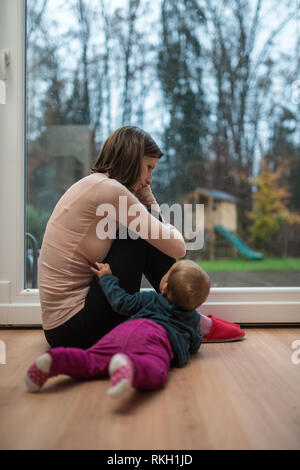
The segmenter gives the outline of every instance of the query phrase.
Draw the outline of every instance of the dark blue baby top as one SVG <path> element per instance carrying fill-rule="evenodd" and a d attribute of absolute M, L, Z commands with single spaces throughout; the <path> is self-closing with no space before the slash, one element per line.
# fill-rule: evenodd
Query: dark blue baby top
<path fill-rule="evenodd" d="M 191 311 L 183 309 L 170 303 L 165 296 L 154 291 L 146 291 L 133 294 L 129 294 L 119 286 L 119 281 L 116 276 L 107 274 L 103 276 L 99 279 L 99 283 L 105 295 L 113 310 L 121 315 L 131 316 L 128 320 L 142 318 L 146 318 L 156 322 L 163 326 L 167 331 L 168 335 L 174 354 L 171 365 L 178 367 L 185 365 L 189 359 L 190 355 L 197 352 L 202 342 L 202 335 L 200 329 L 200 314 L 195 310 Z"/>

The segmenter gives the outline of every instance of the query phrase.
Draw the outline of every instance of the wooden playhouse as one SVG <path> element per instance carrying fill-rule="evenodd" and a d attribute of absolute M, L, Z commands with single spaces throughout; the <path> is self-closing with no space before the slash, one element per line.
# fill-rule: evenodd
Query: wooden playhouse
<path fill-rule="evenodd" d="M 208 253 L 209 259 L 213 260 L 217 257 L 235 257 L 238 253 L 247 258 L 253 260 L 258 260 L 263 259 L 263 255 L 254 251 L 237 236 L 238 222 L 238 212 L 237 210 L 238 198 L 220 190 L 203 188 L 196 188 L 184 198 L 184 204 L 191 204 L 193 208 L 197 204 L 204 204 L 204 250 Z"/>

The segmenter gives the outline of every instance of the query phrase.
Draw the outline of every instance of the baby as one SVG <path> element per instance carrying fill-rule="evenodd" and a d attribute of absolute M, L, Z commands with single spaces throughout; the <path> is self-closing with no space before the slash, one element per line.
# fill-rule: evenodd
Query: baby
<path fill-rule="evenodd" d="M 39 391 L 48 378 L 62 374 L 78 379 L 86 379 L 110 376 L 110 385 L 107 392 L 110 397 L 123 397 L 132 388 L 148 390 L 160 388 L 166 383 L 170 366 L 180 367 L 186 364 L 191 354 L 196 353 L 202 341 L 202 335 L 200 329 L 200 315 L 195 309 L 207 299 L 210 289 L 210 279 L 206 272 L 195 263 L 189 260 L 182 260 L 175 263 L 162 278 L 160 284 L 160 293 L 153 291 L 138 292 L 132 295 L 120 288 L 118 278 L 114 276 L 108 264 L 94 263 L 98 267 L 91 270 L 98 276 L 100 285 L 108 301 L 115 312 L 129 318 L 113 329 L 90 348 L 86 350 L 75 348 L 53 348 L 39 357 L 28 369 L 25 379 L 28 390 L 32 392 Z"/>

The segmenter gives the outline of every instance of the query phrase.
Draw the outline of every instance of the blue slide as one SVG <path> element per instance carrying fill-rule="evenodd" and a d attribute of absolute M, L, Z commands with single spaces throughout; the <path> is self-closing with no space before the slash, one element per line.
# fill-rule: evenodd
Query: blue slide
<path fill-rule="evenodd" d="M 251 260 L 262 260 L 265 256 L 261 253 L 253 251 L 252 249 L 237 236 L 231 232 L 227 231 L 223 226 L 219 225 L 218 226 L 214 226 L 214 229 L 221 235 L 228 240 L 228 242 L 234 246 L 240 254 L 247 258 Z"/>

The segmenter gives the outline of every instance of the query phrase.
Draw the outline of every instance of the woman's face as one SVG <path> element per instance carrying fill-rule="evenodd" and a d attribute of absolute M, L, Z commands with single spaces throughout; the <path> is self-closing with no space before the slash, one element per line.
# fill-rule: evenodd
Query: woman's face
<path fill-rule="evenodd" d="M 133 187 L 134 192 L 135 191 L 139 191 L 143 187 L 147 185 L 151 185 L 152 181 L 152 173 L 156 166 L 158 162 L 158 158 L 154 157 L 146 156 L 144 156 L 142 161 L 142 165 L 141 172 L 139 179 L 135 184 Z"/>

